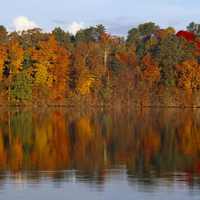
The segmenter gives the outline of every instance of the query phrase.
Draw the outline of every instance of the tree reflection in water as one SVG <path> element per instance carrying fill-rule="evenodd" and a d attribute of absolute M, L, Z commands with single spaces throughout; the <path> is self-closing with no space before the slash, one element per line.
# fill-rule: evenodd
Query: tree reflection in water
<path fill-rule="evenodd" d="M 10 174 L 13 179 L 20 179 L 22 183 L 27 180 L 33 183 L 38 183 L 42 179 L 49 179 L 59 183 L 64 181 L 77 182 L 82 182 L 99 187 L 111 179 L 119 179 L 123 178 L 128 180 L 130 184 L 137 184 L 142 187 L 149 185 L 155 186 L 159 184 L 159 180 L 166 180 L 169 184 L 184 183 L 190 186 L 199 186 L 200 164 L 200 111 L 197 109 L 155 109 L 145 108 L 141 109 L 131 108 L 93 108 L 88 109 L 78 108 L 49 108 L 45 109 L 13 108 L 1 108 L 0 113 L 0 175 L 1 183 L 6 179 L 6 175 Z"/>

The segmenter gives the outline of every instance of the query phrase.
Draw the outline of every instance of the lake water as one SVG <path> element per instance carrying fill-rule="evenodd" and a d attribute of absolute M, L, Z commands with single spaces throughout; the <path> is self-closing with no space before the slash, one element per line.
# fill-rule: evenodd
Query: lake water
<path fill-rule="evenodd" d="M 172 108 L 166 109 L 103 108 L 92 109 L 68 108 L 37 108 L 33 109 L 25 108 L 0 108 L 0 200 L 16 199 L 25 200 L 46 199 L 50 200 L 59 199 L 84 199 L 88 200 L 109 199 L 121 200 L 130 199 L 200 199 L 200 109 L 176 109 Z"/>

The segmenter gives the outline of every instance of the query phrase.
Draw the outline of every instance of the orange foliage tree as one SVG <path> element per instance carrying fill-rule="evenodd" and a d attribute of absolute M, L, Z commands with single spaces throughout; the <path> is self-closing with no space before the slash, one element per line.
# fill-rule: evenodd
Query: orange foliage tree
<path fill-rule="evenodd" d="M 5 66 L 5 62 L 8 58 L 7 47 L 5 45 L 1 45 L 3 46 L 0 46 L 0 82 L 2 79 L 3 73 Z"/>
<path fill-rule="evenodd" d="M 160 29 L 158 30 L 157 30 L 155 34 L 157 38 L 160 38 L 161 40 L 165 39 L 169 34 L 170 36 L 170 32 L 166 29 Z"/>
<path fill-rule="evenodd" d="M 57 51 L 56 52 L 56 57 L 55 62 L 52 68 L 52 73 L 54 78 L 53 85 L 59 93 L 66 95 L 65 94 L 68 89 L 68 85 L 67 80 L 69 77 L 70 71 L 70 67 L 71 62 L 69 58 L 71 55 L 71 53 L 67 51 L 64 47 L 58 47 Z"/>
<path fill-rule="evenodd" d="M 195 94 L 195 93 L 200 86 L 200 66 L 196 61 L 192 60 L 187 60 L 182 63 L 183 64 L 177 65 L 175 67 L 175 73 L 177 77 L 178 81 L 177 86 L 181 89 L 182 93 L 182 95 L 180 95 L 181 101 L 185 102 L 190 102 L 194 100 Z"/>
<path fill-rule="evenodd" d="M 158 64 L 157 64 L 153 58 L 150 53 L 147 53 L 145 57 L 143 58 L 140 66 L 143 71 L 144 78 L 148 84 L 151 88 L 160 80 L 161 76 L 161 69 Z"/>
<path fill-rule="evenodd" d="M 8 67 L 7 81 L 6 86 L 8 87 L 9 93 L 9 101 L 10 99 L 10 92 L 12 84 L 13 79 L 22 69 L 23 62 L 24 58 L 24 51 L 22 47 L 20 46 L 19 42 L 16 38 L 12 38 L 7 44 L 8 56 L 8 62 L 7 69 Z"/>
<path fill-rule="evenodd" d="M 50 36 L 49 36 L 47 41 L 40 41 L 37 43 L 35 48 L 32 48 L 27 51 L 31 56 L 32 61 L 33 61 L 32 73 L 34 74 L 35 79 L 34 81 L 36 97 L 40 92 L 39 99 L 41 96 L 49 96 L 48 98 L 52 99 L 55 95 L 59 95 L 53 93 L 51 94 L 47 92 L 45 88 L 49 88 L 49 91 L 52 90 L 57 93 L 62 94 L 60 93 L 64 94 L 67 90 L 67 80 L 66 80 L 69 76 L 70 71 L 69 66 L 70 62 L 69 58 L 71 54 L 71 53 L 67 52 L 65 48 L 61 47 L 59 47 L 55 38 L 56 37 L 52 35 Z"/>
<path fill-rule="evenodd" d="M 31 58 L 33 61 L 33 70 L 35 74 L 35 84 L 39 84 L 49 86 L 51 87 L 53 82 L 53 78 L 52 71 L 53 65 L 56 58 L 56 56 L 55 52 L 57 49 L 57 43 L 55 39 L 55 36 L 50 36 L 48 40 L 46 41 L 39 41 L 36 46 L 37 47 L 29 50 L 33 51 L 31 53 Z"/>

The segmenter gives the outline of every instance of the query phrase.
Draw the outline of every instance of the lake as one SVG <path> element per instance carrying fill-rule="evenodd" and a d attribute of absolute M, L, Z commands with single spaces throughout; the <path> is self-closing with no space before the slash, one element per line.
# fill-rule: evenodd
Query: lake
<path fill-rule="evenodd" d="M 26 108 L 0 108 L 0 200 L 18 199 L 23 200 L 47 199 L 51 200 L 58 199 L 84 199 L 88 200 L 101 199 L 113 199 L 117 200 L 126 199 L 196 199 L 200 199 L 200 109 L 151 108 L 57 108 Z"/>

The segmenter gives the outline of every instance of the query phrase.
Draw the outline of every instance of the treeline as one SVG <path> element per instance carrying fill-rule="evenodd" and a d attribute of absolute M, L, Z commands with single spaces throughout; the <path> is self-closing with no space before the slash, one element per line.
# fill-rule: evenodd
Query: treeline
<path fill-rule="evenodd" d="M 114 105 L 141 106 L 198 106 L 200 102 L 200 25 L 193 22 L 187 26 L 187 31 L 178 31 L 177 34 L 173 26 L 163 30 L 152 22 L 141 24 L 136 28 L 129 30 L 126 38 L 114 36 L 107 33 L 105 28 L 102 24 L 78 31 L 75 36 L 59 28 L 55 28 L 51 33 L 43 33 L 41 29 L 36 28 L 25 31 L 8 33 L 4 26 L 0 26 L 0 100 L 2 105 L 8 105 L 12 104 L 21 105 L 67 105 L 74 106 L 81 105 L 104 106 Z"/>

